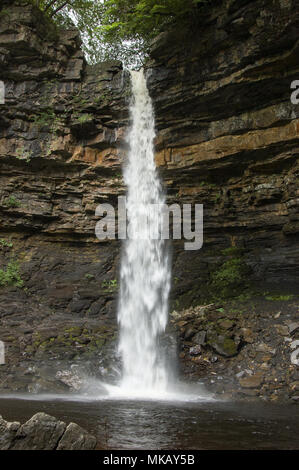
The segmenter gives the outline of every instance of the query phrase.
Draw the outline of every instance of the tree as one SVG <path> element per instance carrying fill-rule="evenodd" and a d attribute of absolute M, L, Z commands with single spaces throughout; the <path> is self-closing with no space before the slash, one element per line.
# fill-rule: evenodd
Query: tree
<path fill-rule="evenodd" d="M 75 25 L 80 30 L 83 40 L 84 48 L 88 60 L 93 63 L 100 60 L 119 59 L 129 64 L 140 65 L 147 53 L 151 39 L 161 31 L 176 23 L 181 24 L 191 22 L 197 16 L 198 8 L 202 3 L 206 3 L 210 0 L 85 0 L 29 0 L 61 26 Z"/>

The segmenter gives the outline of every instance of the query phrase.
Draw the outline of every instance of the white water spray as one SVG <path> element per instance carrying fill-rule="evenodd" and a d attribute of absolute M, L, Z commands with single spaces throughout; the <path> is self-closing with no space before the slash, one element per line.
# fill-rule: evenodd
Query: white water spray
<path fill-rule="evenodd" d="M 120 296 L 118 316 L 120 331 L 119 351 L 123 362 L 123 374 L 120 388 L 132 394 L 143 395 L 159 394 L 166 391 L 169 379 L 169 374 L 159 342 L 161 335 L 166 329 L 168 314 L 168 301 L 171 277 L 168 254 L 165 243 L 161 238 L 153 239 L 152 236 L 156 230 L 160 231 L 162 226 L 162 205 L 165 201 L 154 158 L 154 145 L 155 129 L 154 114 L 143 71 L 132 71 L 131 76 L 133 100 L 130 109 L 132 123 L 128 137 L 129 145 L 128 161 L 124 169 L 124 179 L 128 189 L 127 193 L 128 235 L 123 251 L 120 276 Z"/>

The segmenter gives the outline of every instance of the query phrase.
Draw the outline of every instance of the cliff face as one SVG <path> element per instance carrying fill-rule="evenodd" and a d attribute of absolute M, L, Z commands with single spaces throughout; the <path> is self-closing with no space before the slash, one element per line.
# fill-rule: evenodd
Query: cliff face
<path fill-rule="evenodd" d="M 118 242 L 100 243 L 95 236 L 95 208 L 99 203 L 108 202 L 114 203 L 123 190 L 120 165 L 124 146 L 124 129 L 127 124 L 128 106 L 128 78 L 123 72 L 121 62 L 104 63 L 94 67 L 87 66 L 80 48 L 81 42 L 77 31 L 64 31 L 58 34 L 39 12 L 30 6 L 24 8 L 15 3 L 0 12 L 0 78 L 5 84 L 5 104 L 0 105 L 0 224 L 1 228 L 0 257 L 1 269 L 12 275 L 15 284 L 19 272 L 23 282 L 22 288 L 2 285 L 0 289 L 0 306 L 1 340 L 5 341 L 9 363 L 1 369 L 5 384 L 10 387 L 7 372 L 21 358 L 25 359 L 39 354 L 48 357 L 49 339 L 57 338 L 56 351 L 50 354 L 66 359 L 74 357 L 84 343 L 88 357 L 114 335 Z M 84 330 L 84 336 L 76 348 L 74 338 L 82 335 Z M 71 350 L 65 355 L 62 350 L 67 342 Z M 25 383 L 32 381 L 25 377 Z"/>
<path fill-rule="evenodd" d="M 6 342 L 9 364 L 1 367 L 2 387 L 48 390 L 52 378 L 59 390 L 68 385 L 68 378 L 58 384 L 49 372 L 48 359 L 62 368 L 69 362 L 83 361 L 85 371 L 107 374 L 113 367 L 111 356 L 114 345 L 116 325 L 115 319 L 120 245 L 118 241 L 99 242 L 95 236 L 95 207 L 102 202 L 116 203 L 118 195 L 124 194 L 120 165 L 126 154 L 125 132 L 128 122 L 129 81 L 119 62 L 109 62 L 90 67 L 85 62 L 76 30 L 59 33 L 32 7 L 19 7 L 16 3 L 0 11 L 0 78 L 6 86 L 6 101 L 0 108 L 0 265 L 5 271 L 10 270 L 16 285 L 19 272 L 24 286 L 1 286 L 0 291 L 0 339 Z M 163 34 L 155 41 L 147 67 L 149 89 L 154 101 L 157 124 L 157 160 L 167 191 L 168 202 L 204 204 L 204 245 L 200 251 L 184 251 L 182 242 L 174 241 L 172 306 L 179 307 L 211 299 L 214 294 L 226 295 L 233 285 L 241 288 L 249 280 L 266 287 L 267 283 L 291 286 L 298 280 L 298 190 L 296 185 L 298 145 L 299 109 L 290 102 L 290 82 L 298 78 L 297 1 L 223 1 L 203 18 L 194 31 Z M 39 366 L 39 372 L 27 372 L 32 362 Z"/>
<path fill-rule="evenodd" d="M 82 311 L 84 302 L 79 294 L 73 298 L 76 291 L 75 285 L 83 280 L 85 274 L 103 275 L 112 269 L 113 242 L 110 246 L 101 247 L 94 235 L 95 222 L 95 209 L 98 203 L 114 200 L 122 190 L 120 165 L 123 143 L 123 130 L 127 120 L 126 86 L 127 81 L 120 62 L 103 63 L 95 67 L 86 66 L 77 31 L 51 32 L 53 38 L 44 39 L 41 33 L 49 29 L 43 17 L 31 7 L 24 8 L 15 6 L 0 16 L 1 78 L 5 83 L 6 91 L 5 105 L 1 105 L 1 125 L 0 148 L 1 167 L 0 222 L 4 240 L 1 255 L 7 258 L 14 249 L 13 257 L 19 259 L 28 289 L 38 290 L 41 297 L 53 298 L 53 302 L 64 307 L 72 301 L 69 313 Z M 13 247 L 5 246 L 8 239 L 12 241 Z M 99 299 L 96 292 L 90 295 L 92 299 Z M 96 313 L 101 309 L 99 304 Z"/>
<path fill-rule="evenodd" d="M 236 1 L 228 0 L 209 12 L 194 31 L 176 31 L 171 34 L 161 34 L 154 43 L 148 67 L 148 82 L 155 106 L 158 133 L 157 142 L 157 160 L 168 188 L 169 201 L 204 203 L 204 245 L 201 251 L 187 253 L 179 252 L 175 260 L 175 271 L 182 281 L 186 278 L 192 284 L 188 271 L 194 269 L 194 276 L 205 282 L 212 266 L 226 259 L 219 257 L 222 249 L 232 246 L 246 249 L 245 261 L 251 271 L 250 278 L 260 283 L 290 284 L 298 282 L 298 188 L 296 180 L 298 173 L 299 107 L 290 102 L 291 82 L 298 78 L 298 30 L 299 22 L 297 1 Z"/>

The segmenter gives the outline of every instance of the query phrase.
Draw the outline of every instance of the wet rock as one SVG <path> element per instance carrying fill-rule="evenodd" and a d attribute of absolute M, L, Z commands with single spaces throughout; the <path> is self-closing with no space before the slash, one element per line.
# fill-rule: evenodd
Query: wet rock
<path fill-rule="evenodd" d="M 198 334 L 197 332 L 193 338 L 193 342 L 201 346 L 205 345 L 206 341 L 206 331 L 199 331 Z"/>
<path fill-rule="evenodd" d="M 64 371 L 66 370 L 62 371 L 58 371 L 56 374 L 56 378 L 61 382 L 66 385 L 71 389 L 69 390 L 77 391 L 81 389 L 83 384 L 81 378 L 76 374 L 70 371 Z"/>
<path fill-rule="evenodd" d="M 233 321 L 226 319 L 219 321 L 219 326 L 224 330 L 228 330 L 232 329 L 235 324 Z"/>
<path fill-rule="evenodd" d="M 15 440 L 11 448 L 13 450 L 51 450 L 55 449 L 66 428 L 66 424 L 63 422 L 58 420 L 54 417 L 42 412 L 35 414 L 35 415 L 18 429 Z"/>
<path fill-rule="evenodd" d="M 252 388 L 254 389 L 258 387 L 262 384 L 263 378 L 263 374 L 257 373 L 258 374 L 254 374 L 248 377 L 241 378 L 240 377 L 239 382 L 242 388 L 247 388 L 251 389 Z"/>
<path fill-rule="evenodd" d="M 191 347 L 189 351 L 189 354 L 192 356 L 197 356 L 201 354 L 201 347 L 200 345 L 196 345 L 196 346 Z"/>
<path fill-rule="evenodd" d="M 245 395 L 250 397 L 254 397 L 258 395 L 259 394 L 259 390 L 248 388 L 246 388 L 240 392 L 242 394 L 240 395 Z"/>
<path fill-rule="evenodd" d="M 277 333 L 283 336 L 287 336 L 289 333 L 289 328 L 287 326 L 281 325 L 274 325 L 276 329 Z"/>
<path fill-rule="evenodd" d="M 20 422 L 8 422 L 3 419 L 1 415 L 0 416 L 0 450 L 6 450 L 10 448 L 16 436 L 18 430 L 20 426 Z"/>
<path fill-rule="evenodd" d="M 218 337 L 215 341 L 211 341 L 209 344 L 217 353 L 226 357 L 231 357 L 235 356 L 238 352 L 238 348 L 236 344 L 233 339 L 227 337 L 219 336 Z"/>
<path fill-rule="evenodd" d="M 90 434 L 83 429 L 75 423 L 70 423 L 67 427 L 57 447 L 57 450 L 93 450 L 95 447 L 97 442 L 95 437 Z"/>
<path fill-rule="evenodd" d="M 196 330 L 194 328 L 190 327 L 186 329 L 184 336 L 186 340 L 190 340 L 194 335 L 196 332 Z"/>
<path fill-rule="evenodd" d="M 288 324 L 288 329 L 290 334 L 294 334 L 299 328 L 299 322 L 293 322 Z"/>
<path fill-rule="evenodd" d="M 253 343 L 254 341 L 254 335 L 251 329 L 247 328 L 241 328 L 240 331 L 240 333 L 246 343 Z"/>
<path fill-rule="evenodd" d="M 237 373 L 236 376 L 238 379 L 243 377 L 245 375 L 245 371 L 241 371 Z"/>
<path fill-rule="evenodd" d="M 276 352 L 276 350 L 270 346 L 265 343 L 261 343 L 257 345 L 256 349 L 258 352 L 267 353 L 271 353 L 269 354 L 274 355 Z"/>
<path fill-rule="evenodd" d="M 41 412 L 36 414 L 23 425 L 17 422 L 7 423 L 0 415 L 0 450 L 93 450 L 96 445 L 96 438 L 75 423 L 71 423 L 67 426 L 65 423 L 50 415 Z"/>
<path fill-rule="evenodd" d="M 298 340 L 291 343 L 291 348 L 296 350 L 292 352 L 290 357 L 291 363 L 297 366 L 299 365 L 299 340 Z M 296 348 L 298 349 L 295 349 Z"/>

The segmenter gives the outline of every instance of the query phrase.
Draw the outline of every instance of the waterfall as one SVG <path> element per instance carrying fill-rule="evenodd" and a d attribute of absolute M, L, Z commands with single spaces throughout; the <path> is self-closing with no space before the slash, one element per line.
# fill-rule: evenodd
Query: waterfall
<path fill-rule="evenodd" d="M 125 182 L 127 186 L 127 197 L 126 201 L 128 224 L 128 235 L 123 247 L 120 275 L 120 295 L 118 311 L 118 319 L 120 332 L 119 349 L 123 365 L 123 372 L 120 386 L 122 390 L 127 390 L 129 394 L 145 395 L 158 394 L 166 391 L 169 379 L 165 356 L 160 344 L 161 335 L 165 331 L 168 317 L 168 301 L 171 277 L 168 252 L 166 242 L 159 237 L 162 225 L 162 206 L 166 202 L 155 164 L 154 153 L 155 123 L 152 103 L 148 90 L 143 70 L 137 72 L 131 70 L 132 98 L 130 109 L 131 125 L 128 137 L 129 148 L 128 159 L 123 170 Z"/>

